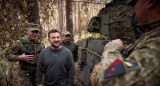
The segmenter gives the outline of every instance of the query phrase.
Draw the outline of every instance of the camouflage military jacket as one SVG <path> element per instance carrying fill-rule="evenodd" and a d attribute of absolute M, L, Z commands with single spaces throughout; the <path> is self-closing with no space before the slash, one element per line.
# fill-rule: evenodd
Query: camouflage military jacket
<path fill-rule="evenodd" d="M 0 49 L 0 86 L 10 86 L 8 85 L 13 84 L 13 75 L 10 63 L 9 62 L 5 57 L 3 52 L 1 48 Z"/>
<path fill-rule="evenodd" d="M 68 42 L 70 43 L 66 43 L 63 41 L 62 40 L 61 45 L 67 48 L 72 52 L 74 59 L 75 63 L 77 61 L 78 57 L 78 45 L 77 45 L 72 41 Z"/>
<path fill-rule="evenodd" d="M 36 42 L 32 42 L 26 37 L 24 37 L 20 39 L 15 41 L 14 43 L 11 47 L 6 50 L 6 57 L 10 60 L 14 60 L 14 61 L 18 60 L 18 55 L 20 55 L 24 53 L 28 55 L 30 54 L 31 56 L 31 54 L 34 55 L 35 60 L 34 58 L 34 63 L 37 62 L 38 58 L 38 55 L 40 52 L 44 47 L 42 43 L 41 44 L 40 40 L 37 39 Z M 22 63 L 26 63 L 22 61 L 20 61 L 20 66 L 21 64 Z"/>
<path fill-rule="evenodd" d="M 107 86 L 105 85 L 112 86 L 154 86 L 158 86 L 160 83 L 160 21 L 156 22 L 154 22 L 150 24 L 142 25 L 140 25 L 141 31 L 145 33 L 135 42 L 135 45 L 132 52 L 131 53 L 126 59 L 123 58 L 121 52 L 119 45 L 116 44 L 111 42 L 107 44 L 106 45 L 103 53 L 101 62 L 95 66 L 93 71 L 91 75 L 91 80 L 92 86 Z M 111 78 L 105 79 L 104 78 L 104 71 L 108 68 L 110 64 L 116 60 L 117 58 L 121 60 L 122 62 L 125 61 L 133 62 L 136 66 L 134 67 L 128 67 L 124 74 L 118 75 Z M 144 29 L 145 28 L 147 29 Z M 115 71 L 116 73 L 116 70 Z"/>

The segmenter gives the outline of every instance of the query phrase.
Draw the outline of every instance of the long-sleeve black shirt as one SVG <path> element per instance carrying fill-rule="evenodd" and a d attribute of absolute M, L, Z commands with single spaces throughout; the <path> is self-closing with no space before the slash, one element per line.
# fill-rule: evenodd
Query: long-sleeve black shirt
<path fill-rule="evenodd" d="M 54 50 L 50 48 L 52 47 L 48 47 L 45 49 L 40 53 L 39 60 L 36 73 L 36 81 L 37 85 L 41 84 L 42 76 L 43 72 L 45 76 L 44 83 L 45 86 L 68 86 L 72 85 L 72 84 L 74 80 L 75 70 L 74 66 L 74 62 L 72 54 L 67 48 L 63 47 L 61 49 L 57 50 Z"/>

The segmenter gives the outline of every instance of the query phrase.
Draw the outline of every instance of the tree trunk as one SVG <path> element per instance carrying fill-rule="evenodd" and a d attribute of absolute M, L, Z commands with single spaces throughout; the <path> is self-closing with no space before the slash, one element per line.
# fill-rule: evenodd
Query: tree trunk
<path fill-rule="evenodd" d="M 59 14 L 58 12 L 59 16 L 59 27 L 60 33 L 62 33 L 63 27 L 63 0 L 57 0 L 59 1 L 58 4 L 58 8 Z"/>
<path fill-rule="evenodd" d="M 74 2 L 74 23 L 73 27 L 74 25 L 73 31 L 74 35 L 77 31 L 77 21 L 76 14 L 76 10 L 77 6 L 75 5 L 78 3 Z"/>
<path fill-rule="evenodd" d="M 28 17 L 29 22 L 36 23 L 40 24 L 38 23 L 40 23 L 39 18 L 39 14 L 38 1 L 36 0 L 28 0 L 28 6 L 29 4 L 28 8 L 29 6 L 28 11 L 29 14 Z"/>
<path fill-rule="evenodd" d="M 70 32 L 71 34 L 71 40 L 73 40 L 73 26 L 72 13 L 72 0 L 66 0 L 66 30 Z"/>
<path fill-rule="evenodd" d="M 81 40 L 81 29 L 80 31 L 81 27 L 81 15 L 80 11 L 81 7 L 80 9 L 81 5 L 80 7 L 81 3 L 78 3 L 78 25 L 79 37 Z"/>

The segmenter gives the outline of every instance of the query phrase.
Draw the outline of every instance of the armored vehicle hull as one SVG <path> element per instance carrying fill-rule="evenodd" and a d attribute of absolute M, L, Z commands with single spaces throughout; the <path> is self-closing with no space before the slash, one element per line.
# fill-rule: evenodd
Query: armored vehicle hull
<path fill-rule="evenodd" d="M 104 47 L 109 41 L 119 38 L 123 40 L 124 44 L 126 44 L 130 43 L 134 41 L 136 37 L 135 36 L 134 30 L 133 30 L 131 22 L 133 17 L 133 11 L 131 6 L 127 5 L 126 4 L 126 0 L 115 0 L 108 4 L 106 4 L 106 6 L 99 11 L 99 14 L 91 19 L 87 29 L 90 32 L 99 33 L 105 37 L 103 38 L 95 38 L 89 37 L 91 38 L 84 39 L 79 42 L 79 58 L 78 62 L 80 63 L 82 72 L 81 73 L 79 78 L 84 84 L 85 85 L 89 85 L 89 81 L 90 72 L 92 71 L 92 67 L 99 62 L 100 62 Z"/>

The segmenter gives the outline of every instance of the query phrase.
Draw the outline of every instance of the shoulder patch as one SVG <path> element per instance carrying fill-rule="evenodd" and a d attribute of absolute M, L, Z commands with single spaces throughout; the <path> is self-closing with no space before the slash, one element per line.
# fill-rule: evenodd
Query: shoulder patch
<path fill-rule="evenodd" d="M 125 69 L 123 64 L 121 60 L 120 59 L 116 59 L 115 61 L 110 64 L 108 68 L 104 71 L 104 78 L 106 79 L 110 78 L 114 76 L 120 75 L 124 73 L 125 73 Z"/>

